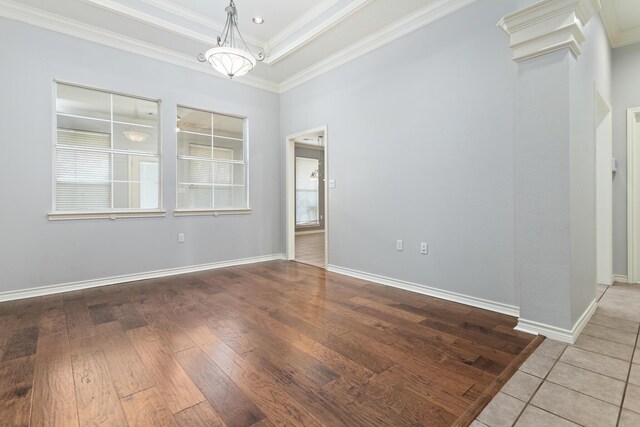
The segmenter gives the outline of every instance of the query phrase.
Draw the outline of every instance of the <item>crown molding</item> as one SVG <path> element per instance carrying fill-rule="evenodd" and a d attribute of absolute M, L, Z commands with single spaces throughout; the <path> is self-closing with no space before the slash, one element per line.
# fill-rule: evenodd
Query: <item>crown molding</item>
<path fill-rule="evenodd" d="M 613 1 L 605 1 L 602 5 L 601 15 L 610 43 L 613 48 L 616 48 L 640 42 L 640 27 L 623 31 L 620 28 L 618 21 L 616 8 Z"/>
<path fill-rule="evenodd" d="M 283 93 L 333 69 L 368 53 L 443 17 L 448 15 L 476 1 L 477 0 L 438 0 L 431 4 L 367 37 L 286 79 L 280 83 L 280 92 Z"/>
<path fill-rule="evenodd" d="M 298 37 L 285 44 L 280 48 L 277 47 L 278 43 L 284 42 L 284 39 L 270 39 L 268 47 L 270 51 L 265 61 L 268 64 L 273 64 L 289 55 L 320 36 L 372 2 L 374 0 L 355 0 L 350 3 L 344 8 L 340 10 L 327 19 L 311 29 L 311 30 L 302 34 Z M 310 22 L 312 18 L 306 22 Z"/>
<path fill-rule="evenodd" d="M 327 10 L 337 4 L 339 0 L 322 0 L 317 5 L 290 24 L 267 41 L 267 45 L 272 47 L 277 45 L 294 34 L 301 29 L 308 25 L 308 23 L 316 19 Z M 150 0 L 154 2 L 159 0 Z"/>
<path fill-rule="evenodd" d="M 139 0 L 156 8 L 180 17 L 186 20 L 197 23 L 206 27 L 212 31 L 216 36 L 223 31 L 225 23 L 217 20 L 210 18 L 205 15 L 198 13 L 167 0 Z M 248 43 L 261 48 L 267 44 L 265 40 L 248 35 L 242 35 Z"/>
<path fill-rule="evenodd" d="M 568 47 L 577 58 L 581 53 L 581 45 L 585 41 L 584 27 L 591 17 L 595 15 L 601 8 L 600 0 L 543 0 L 530 6 L 503 17 L 497 24 L 510 38 L 510 46 L 513 51 L 513 60 L 518 62 Z"/>
<path fill-rule="evenodd" d="M 193 57 L 163 48 L 135 39 L 89 25 L 10 0 L 0 0 L 0 17 L 11 19 L 78 38 L 169 63 L 227 80 L 224 76 L 217 73 L 209 67 L 196 61 Z M 249 74 L 232 80 L 236 82 L 278 93 L 280 88 L 277 83 Z"/>
<path fill-rule="evenodd" d="M 217 73 L 206 64 L 201 64 L 188 55 L 87 24 L 20 3 L 14 0 L 0 0 L 0 17 L 11 19 L 85 40 L 172 64 L 227 80 L 224 76 Z M 476 1 L 477 0 L 437 0 L 431 4 L 367 37 L 284 80 L 280 83 L 250 74 L 233 79 L 233 82 L 247 85 L 276 93 L 283 93 L 331 70 L 368 53 Z M 112 0 L 83 0 L 95 2 L 107 2 Z M 141 0 L 147 2 L 163 2 L 166 0 Z"/>
<path fill-rule="evenodd" d="M 195 22 L 217 32 L 221 32 L 224 27 L 224 23 L 213 19 L 167 0 L 139 0 L 145 3 L 156 8 L 180 17 L 189 21 Z"/>
<path fill-rule="evenodd" d="M 147 13 L 112 0 L 84 0 L 85 2 L 95 6 L 120 15 L 140 22 L 175 34 L 190 39 L 212 46 L 217 44 L 217 35 L 205 35 Z M 245 39 L 249 44 L 262 48 L 266 42 L 246 35 Z M 222 31 L 221 27 L 216 33 Z"/>

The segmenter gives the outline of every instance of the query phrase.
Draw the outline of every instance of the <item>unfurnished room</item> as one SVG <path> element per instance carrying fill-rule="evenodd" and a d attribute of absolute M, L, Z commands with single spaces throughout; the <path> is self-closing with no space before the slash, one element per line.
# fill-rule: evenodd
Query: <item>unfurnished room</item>
<path fill-rule="evenodd" d="M 301 426 L 640 427 L 640 0 L 0 0 L 0 221 L 0 426 L 117 426 L 242 427 Z"/>

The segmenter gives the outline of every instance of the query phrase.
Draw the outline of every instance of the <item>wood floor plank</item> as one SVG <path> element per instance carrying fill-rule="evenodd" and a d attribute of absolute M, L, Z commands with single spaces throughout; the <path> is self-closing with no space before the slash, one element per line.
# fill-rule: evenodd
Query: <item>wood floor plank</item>
<path fill-rule="evenodd" d="M 144 315 L 145 319 L 151 328 L 164 344 L 168 346 L 173 353 L 181 351 L 194 347 L 195 345 L 187 335 L 177 326 L 175 322 L 170 321 L 165 311 L 159 311 Z"/>
<path fill-rule="evenodd" d="M 88 308 L 94 325 L 97 325 L 114 321 L 116 319 L 113 313 L 111 305 L 108 303 L 99 303 L 101 304 L 89 305 Z"/>
<path fill-rule="evenodd" d="M 444 383 L 425 376 L 417 374 L 399 366 L 394 366 L 389 369 L 378 376 L 376 380 L 394 384 L 402 385 L 427 401 L 432 403 L 457 416 L 461 416 L 472 402 L 472 400 L 465 396 L 467 386 L 460 387 L 456 385 Z"/>
<path fill-rule="evenodd" d="M 120 323 L 117 322 L 103 323 L 96 327 L 99 342 L 104 354 L 116 389 L 119 397 L 127 396 L 149 388 L 155 384 L 141 360 L 128 335 L 124 332 Z"/>
<path fill-rule="evenodd" d="M 264 330 L 260 330 L 256 324 L 246 319 L 238 319 L 233 322 L 227 322 L 228 327 L 232 330 L 234 334 L 241 333 L 256 347 L 250 352 L 242 351 L 242 348 L 234 348 L 235 340 L 228 341 L 231 348 L 239 351 L 258 363 L 268 364 L 276 369 L 285 371 L 301 383 L 311 387 L 321 387 L 334 379 L 338 376 L 324 365 L 306 353 L 286 345 L 281 338 Z M 226 343 L 225 336 L 226 330 L 217 329 L 214 320 L 212 328 Z M 211 305 L 215 309 L 221 310 L 221 305 Z M 240 333 L 240 326 L 245 329 Z"/>
<path fill-rule="evenodd" d="M 206 326 L 202 325 L 187 331 L 192 338 L 216 364 L 244 393 L 252 398 L 265 415 L 276 424 L 289 425 L 319 425 L 318 421 L 310 413 L 318 403 L 314 397 L 304 393 L 287 393 L 286 388 L 290 386 L 297 391 L 301 390 L 291 382 L 283 381 L 279 377 L 275 377 L 254 366 L 243 358 L 238 356 L 235 352 L 217 337 Z M 333 412 L 326 416 L 332 420 L 325 425 L 345 425 Z"/>
<path fill-rule="evenodd" d="M 177 353 L 176 357 L 192 379 L 198 386 L 207 400 L 224 421 L 227 426 L 232 427 L 246 426 L 254 424 L 265 417 L 262 412 L 227 376 L 200 348 L 196 347 Z"/>
<path fill-rule="evenodd" d="M 160 394 L 156 389 L 152 387 L 128 396 L 121 398 L 121 403 L 129 426 L 135 427 L 154 426 L 172 427 L 177 425 Z"/>
<path fill-rule="evenodd" d="M 418 323 L 426 319 L 425 316 L 415 314 L 409 311 L 403 310 L 399 308 L 386 305 L 378 303 L 362 297 L 352 297 L 349 301 L 356 304 L 366 307 L 372 308 L 399 318 Z"/>
<path fill-rule="evenodd" d="M 14 359 L 0 363 L 0 411 L 2 423 L 12 426 L 28 426 L 30 419 L 30 412 L 35 361 L 35 356 L 22 357 L 24 358 Z"/>
<path fill-rule="evenodd" d="M 36 357 L 31 416 L 31 426 L 56 426 L 65 427 L 78 426 L 79 422 L 77 413 L 73 374 L 68 336 L 65 332 L 57 335 L 48 334 L 40 336 L 38 346 L 39 350 Z"/>
<path fill-rule="evenodd" d="M 531 348 L 533 336 L 513 330 L 518 320 L 512 317 L 336 274 L 296 262 L 274 261 L 70 292 L 64 294 L 0 303 L 0 425 L 134 425 L 223 426 L 250 425 L 268 427 L 276 425 L 343 426 L 465 425 Z"/>
<path fill-rule="evenodd" d="M 114 305 L 113 310 L 115 316 L 121 324 L 124 330 L 126 331 L 147 326 L 147 323 L 143 316 L 136 310 L 135 305 L 129 302 Z"/>
<path fill-rule="evenodd" d="M 71 352 L 77 408 L 80 425 L 93 425 L 126 426 L 127 422 L 125 417 L 103 353 L 97 344 L 95 337 L 87 337 L 71 341 Z"/>
<path fill-rule="evenodd" d="M 64 304 L 64 308 L 69 337 L 70 340 L 91 336 L 95 335 L 95 329 L 94 324 L 88 309 L 87 304 L 83 297 L 81 298 L 65 299 Z"/>
<path fill-rule="evenodd" d="M 310 338 L 287 325 L 280 322 L 270 316 L 265 312 L 245 302 L 239 300 L 228 295 L 221 295 L 217 297 L 228 306 L 233 307 L 244 315 L 246 318 L 251 320 L 263 330 L 284 340 L 290 345 L 308 354 L 324 364 L 332 370 L 358 384 L 363 384 L 367 382 L 373 374 L 370 370 L 354 362 L 322 344 Z"/>
<path fill-rule="evenodd" d="M 50 307 L 40 316 L 39 323 L 39 337 L 43 336 L 63 334 L 68 334 L 66 319 L 66 317 L 62 303 L 62 299 L 60 297 L 60 303 Z"/>
<path fill-rule="evenodd" d="M 207 401 L 205 401 L 193 406 L 173 415 L 174 419 L 179 427 L 224 427 L 226 426 L 224 422 Z"/>
<path fill-rule="evenodd" d="M 277 312 L 270 314 L 273 318 L 295 329 L 314 340 L 332 349 L 343 356 L 350 359 L 359 364 L 366 367 L 374 372 L 379 373 L 389 368 L 393 364 L 387 357 L 380 357 L 371 353 L 368 348 L 359 346 L 352 341 L 348 339 L 333 335 L 329 332 L 283 312 Z"/>
<path fill-rule="evenodd" d="M 206 399 L 175 358 L 168 348 L 164 347 L 160 339 L 146 326 L 131 330 L 127 332 L 140 358 L 154 381 L 158 390 L 165 400 L 171 412 L 176 413 L 204 401 Z"/>
<path fill-rule="evenodd" d="M 36 353 L 39 329 L 38 326 L 28 326 L 16 330 L 11 334 L 4 347 L 4 352 L 1 361 L 3 362 L 32 355 Z"/>
<path fill-rule="evenodd" d="M 8 314 L 0 316 L 0 359 L 2 358 L 6 349 L 6 343 L 13 334 L 15 330 L 15 326 L 14 325 L 16 321 L 15 315 L 11 314 Z"/>

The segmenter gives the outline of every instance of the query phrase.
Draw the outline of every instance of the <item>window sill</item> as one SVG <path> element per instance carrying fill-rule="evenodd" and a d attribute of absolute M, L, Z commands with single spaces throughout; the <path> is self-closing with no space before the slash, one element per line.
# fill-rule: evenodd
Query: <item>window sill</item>
<path fill-rule="evenodd" d="M 174 216 L 178 217 L 185 216 L 208 216 L 231 215 L 244 215 L 252 213 L 252 209 L 248 208 L 244 209 L 195 209 L 191 210 L 187 209 L 180 209 L 174 211 Z"/>
<path fill-rule="evenodd" d="M 122 211 L 107 211 L 85 212 L 52 212 L 48 214 L 48 219 L 51 221 L 70 220 L 83 219 L 108 219 L 113 220 L 123 218 L 141 218 L 164 217 L 166 216 L 166 211 L 162 210 L 150 210 L 128 211 L 124 210 Z"/>

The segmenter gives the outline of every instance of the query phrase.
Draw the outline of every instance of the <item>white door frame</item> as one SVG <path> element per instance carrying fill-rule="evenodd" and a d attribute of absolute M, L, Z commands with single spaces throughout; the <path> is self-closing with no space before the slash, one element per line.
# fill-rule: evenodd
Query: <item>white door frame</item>
<path fill-rule="evenodd" d="M 286 199 L 286 256 L 287 260 L 295 260 L 295 156 L 295 139 L 310 133 L 318 132 L 322 131 L 324 135 L 324 171 L 323 175 L 324 179 L 324 230 L 325 270 L 328 264 L 329 232 L 328 199 L 328 126 L 324 125 L 287 136 L 285 141 L 286 159 L 286 183 L 285 187 Z"/>
<path fill-rule="evenodd" d="M 637 139 L 636 125 L 640 120 L 638 116 L 640 115 L 640 107 L 627 109 L 627 256 L 627 274 L 628 282 L 633 284 L 637 283 L 635 267 L 635 256 L 637 251 L 638 243 L 635 234 L 636 234 L 634 221 L 635 211 L 634 201 L 635 185 L 636 175 L 640 172 L 635 170 L 635 161 L 636 151 L 635 147 Z"/>
<path fill-rule="evenodd" d="M 595 94 L 595 111 L 596 125 L 595 129 L 596 153 L 596 224 L 597 284 L 613 285 L 613 201 L 612 160 L 613 156 L 612 149 L 612 110 L 610 104 L 596 87 Z"/>

